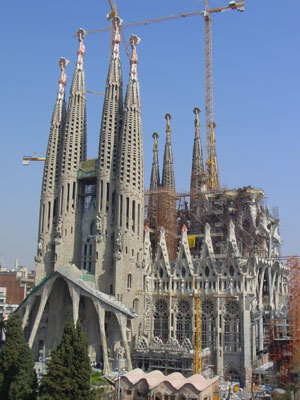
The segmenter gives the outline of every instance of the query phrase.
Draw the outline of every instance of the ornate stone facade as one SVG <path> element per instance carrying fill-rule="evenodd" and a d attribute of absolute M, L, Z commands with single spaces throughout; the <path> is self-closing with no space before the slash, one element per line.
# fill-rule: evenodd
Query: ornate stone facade
<path fill-rule="evenodd" d="M 97 160 L 86 160 L 86 121 L 83 58 L 85 51 L 83 43 L 84 30 L 77 31 L 80 44 L 67 110 L 64 103 L 65 61 L 60 62 L 62 74 L 51 126 L 43 179 L 36 265 L 38 290 L 20 307 L 29 342 L 37 353 L 44 344 L 49 351 L 56 346 L 66 317 L 72 314 L 74 321 L 80 319 L 88 335 L 92 357 L 109 369 L 108 359 L 123 356 L 127 359 L 127 369 L 131 367 L 129 348 L 133 358 L 133 364 L 146 370 L 158 368 L 168 373 L 177 370 L 192 374 L 193 346 L 195 331 L 195 298 L 200 295 L 201 346 L 205 363 L 218 375 L 239 378 L 242 383 L 247 383 L 258 352 L 264 350 L 267 337 L 266 322 L 278 313 L 283 313 L 287 296 L 287 268 L 279 261 L 280 239 L 278 231 L 279 220 L 273 217 L 263 202 L 263 190 L 247 187 L 240 189 L 207 191 L 200 136 L 199 109 L 195 108 L 195 134 L 191 180 L 190 201 L 185 206 L 184 212 L 176 210 L 176 194 L 171 137 L 170 114 L 166 114 L 167 131 L 161 183 L 158 162 L 158 134 L 154 134 L 154 153 L 148 207 L 147 223 L 144 229 L 144 170 L 140 94 L 137 70 L 138 59 L 136 47 L 140 39 L 134 35 L 130 39 L 132 50 L 128 83 L 124 102 L 119 46 L 120 40 L 119 29 L 120 19 L 114 15 L 110 63 L 106 83 Z M 110 296 L 110 306 L 106 308 L 96 299 L 105 294 Z M 163 223 L 162 212 L 168 210 L 170 224 Z M 121 312 L 117 311 L 121 301 L 127 307 Z M 55 320 L 58 325 L 58 334 L 52 333 Z M 77 276 L 75 285 L 71 275 Z"/>

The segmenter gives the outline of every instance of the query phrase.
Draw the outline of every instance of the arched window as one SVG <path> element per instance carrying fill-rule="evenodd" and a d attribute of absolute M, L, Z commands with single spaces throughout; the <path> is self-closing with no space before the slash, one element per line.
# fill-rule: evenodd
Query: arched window
<path fill-rule="evenodd" d="M 240 380 L 240 376 L 238 372 L 234 368 L 230 368 L 231 369 L 227 369 L 229 370 L 225 372 L 224 377 L 225 378 L 226 376 L 226 380 L 230 380 L 232 382 L 239 382 Z"/>
<path fill-rule="evenodd" d="M 133 309 L 137 314 L 139 311 L 139 298 L 138 300 L 137 298 L 133 300 Z"/>
<path fill-rule="evenodd" d="M 92 241 L 91 241 L 89 237 L 83 244 L 82 251 L 82 269 L 83 269 L 91 273 L 93 273 L 94 259 L 94 250 Z"/>
<path fill-rule="evenodd" d="M 169 328 L 169 324 L 168 309 L 166 301 L 162 299 L 158 299 L 155 304 L 154 321 L 154 336 L 156 336 L 160 338 L 165 343 L 168 339 Z"/>
<path fill-rule="evenodd" d="M 228 301 L 225 305 L 225 311 L 226 313 L 224 317 L 224 352 L 239 352 L 241 347 L 241 332 L 240 325 L 239 304 L 235 301 Z"/>
<path fill-rule="evenodd" d="M 130 274 L 128 274 L 127 279 L 127 289 L 131 289 L 132 281 L 132 275 Z"/>
<path fill-rule="evenodd" d="M 214 349 L 215 347 L 216 323 L 214 313 L 214 306 L 212 301 L 208 300 L 204 300 L 202 303 L 202 349 L 207 348 Z"/>
<path fill-rule="evenodd" d="M 186 300 L 181 299 L 178 303 L 178 312 L 176 316 L 176 338 L 180 344 L 181 343 L 182 343 L 185 338 L 189 338 L 191 341 L 192 337 L 192 333 L 191 314 L 191 310 L 189 302 Z"/>

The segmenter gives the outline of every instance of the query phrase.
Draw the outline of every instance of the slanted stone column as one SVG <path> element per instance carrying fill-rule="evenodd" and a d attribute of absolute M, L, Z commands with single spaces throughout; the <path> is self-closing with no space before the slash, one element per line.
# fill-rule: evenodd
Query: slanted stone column
<path fill-rule="evenodd" d="M 103 353 L 103 373 L 106 374 L 110 372 L 110 369 L 108 357 L 108 353 L 106 337 L 105 330 L 105 310 L 98 301 L 94 300 L 93 301 L 94 305 L 98 315 L 99 326 L 100 330 L 101 342 Z"/>
<path fill-rule="evenodd" d="M 68 281 L 67 282 L 68 286 L 72 300 L 73 314 L 73 319 L 74 325 L 76 325 L 78 318 L 79 309 L 80 295 L 80 288 L 73 284 L 72 282 Z"/>
<path fill-rule="evenodd" d="M 126 357 L 127 361 L 127 367 L 128 371 L 132 370 L 132 368 L 131 357 L 126 334 L 127 317 L 124 315 L 118 312 L 115 312 L 115 314 L 118 320 L 120 326 L 122 338 L 124 344 Z"/>
<path fill-rule="evenodd" d="M 32 295 L 28 300 L 25 308 L 25 312 L 22 318 L 22 329 L 24 330 L 25 327 L 31 310 L 35 300 L 36 300 L 36 296 L 34 296 Z"/>
<path fill-rule="evenodd" d="M 216 360 L 217 366 L 216 371 L 219 376 L 223 376 L 223 346 L 222 339 L 223 337 L 222 332 L 224 332 L 224 324 L 223 317 L 221 309 L 221 304 L 223 307 L 223 303 L 222 300 L 218 297 L 217 296 L 216 303 Z M 217 281 L 217 288 L 219 288 L 219 285 Z"/>
<path fill-rule="evenodd" d="M 39 324 L 47 301 L 53 285 L 54 281 L 55 280 L 51 280 L 51 281 L 46 282 L 42 290 L 41 294 L 41 298 L 38 310 L 30 336 L 28 343 L 31 348 L 32 348 L 33 344 Z"/>

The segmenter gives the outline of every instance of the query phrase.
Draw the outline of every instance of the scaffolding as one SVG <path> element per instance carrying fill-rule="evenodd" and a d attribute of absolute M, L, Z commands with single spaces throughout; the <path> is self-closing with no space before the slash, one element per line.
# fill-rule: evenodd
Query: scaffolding
<path fill-rule="evenodd" d="M 274 364 L 274 370 L 278 372 L 278 382 L 281 388 L 293 381 L 293 373 L 299 357 L 300 341 L 300 274 L 298 258 L 299 257 L 293 256 L 287 258 L 287 267 L 289 272 L 288 281 L 288 290 L 289 294 L 288 299 L 288 325 L 286 322 L 286 318 L 283 311 L 281 315 L 277 315 L 276 318 L 270 318 L 270 342 L 269 349 L 270 357 Z"/>
<path fill-rule="evenodd" d="M 299 359 L 300 339 L 300 274 L 298 257 L 293 256 L 288 258 L 287 263 L 289 271 L 288 285 L 289 293 L 289 301 L 288 305 L 289 317 L 289 325 L 290 347 L 291 356 L 290 359 L 290 369 L 292 374 L 298 357 Z"/>
<path fill-rule="evenodd" d="M 177 253 L 178 243 L 178 227 L 177 220 L 176 199 L 176 195 L 175 190 L 163 188 L 158 189 L 158 208 L 157 212 L 158 228 L 163 227 L 165 230 L 166 243 L 168 251 L 170 261 L 174 261 L 176 257 Z"/>

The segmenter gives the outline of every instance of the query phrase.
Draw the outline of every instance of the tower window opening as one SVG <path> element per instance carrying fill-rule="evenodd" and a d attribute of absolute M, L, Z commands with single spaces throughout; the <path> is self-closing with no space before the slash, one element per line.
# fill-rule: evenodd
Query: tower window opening
<path fill-rule="evenodd" d="M 130 274 L 128 274 L 127 281 L 127 289 L 131 289 L 132 281 L 132 275 Z"/>
<path fill-rule="evenodd" d="M 107 182 L 107 186 L 106 190 L 107 188 L 106 195 L 106 211 L 108 211 L 109 207 L 109 198 L 110 192 L 109 194 L 110 190 L 110 186 L 109 182 Z"/>
<path fill-rule="evenodd" d="M 119 215 L 120 213 L 120 219 L 119 223 L 120 227 L 122 227 L 122 223 L 123 207 L 123 195 L 120 195 L 120 210 Z"/>
<path fill-rule="evenodd" d="M 42 212 L 41 225 L 41 230 L 43 234 L 44 231 L 44 219 L 45 209 L 45 205 L 43 204 L 42 208 Z"/>
<path fill-rule="evenodd" d="M 104 209 L 103 208 L 103 180 L 101 180 L 100 183 L 100 210 Z"/>
<path fill-rule="evenodd" d="M 69 206 L 70 192 L 70 183 L 68 183 L 67 186 L 67 203 L 66 207 L 67 211 L 69 210 Z"/>
<path fill-rule="evenodd" d="M 128 230 L 129 224 L 129 197 L 126 197 L 126 227 Z"/>
<path fill-rule="evenodd" d="M 51 203 L 49 200 L 48 205 L 48 216 L 47 229 L 49 230 L 50 225 L 51 211 Z"/>
<path fill-rule="evenodd" d="M 135 211 L 136 213 L 135 209 L 136 203 L 134 199 L 132 202 L 132 231 L 135 232 Z"/>
<path fill-rule="evenodd" d="M 61 209 L 60 214 L 63 214 L 63 209 L 64 195 L 64 186 L 62 186 L 61 189 Z"/>

